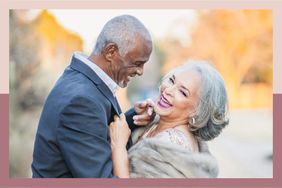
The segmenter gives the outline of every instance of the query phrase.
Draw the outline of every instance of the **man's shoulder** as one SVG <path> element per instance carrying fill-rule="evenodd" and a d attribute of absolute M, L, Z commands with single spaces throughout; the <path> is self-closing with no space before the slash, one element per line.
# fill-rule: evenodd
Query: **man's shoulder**
<path fill-rule="evenodd" d="M 78 94 L 83 95 L 84 93 L 88 93 L 90 92 L 94 94 L 96 93 L 95 90 L 97 90 L 97 85 L 95 84 L 89 79 L 84 75 L 78 72 L 74 71 L 67 73 L 65 70 L 65 73 L 59 78 L 54 87 L 53 90 L 59 92 L 59 93 L 64 92 L 64 94 Z"/>

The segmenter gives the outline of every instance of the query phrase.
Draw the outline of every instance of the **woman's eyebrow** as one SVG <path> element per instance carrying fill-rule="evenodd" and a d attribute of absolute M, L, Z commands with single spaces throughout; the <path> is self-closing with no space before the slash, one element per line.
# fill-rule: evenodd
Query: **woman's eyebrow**
<path fill-rule="evenodd" d="M 189 89 L 182 85 L 180 87 L 185 90 L 187 90 L 187 91 L 189 94 L 190 96 L 191 93 Z"/>
<path fill-rule="evenodd" d="M 191 93 L 189 89 L 183 85 L 180 86 L 180 87 L 185 90 L 187 90 L 187 91 L 189 94 L 190 96 Z M 173 80 L 177 79 L 175 77 L 175 75 L 172 75 Z"/>

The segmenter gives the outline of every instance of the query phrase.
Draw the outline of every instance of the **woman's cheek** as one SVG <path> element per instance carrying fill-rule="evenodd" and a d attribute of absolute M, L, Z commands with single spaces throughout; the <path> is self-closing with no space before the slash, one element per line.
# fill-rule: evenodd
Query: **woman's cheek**
<path fill-rule="evenodd" d="M 163 93 L 164 89 L 165 89 L 163 85 L 161 85 L 159 91 L 160 89 L 160 93 Z"/>

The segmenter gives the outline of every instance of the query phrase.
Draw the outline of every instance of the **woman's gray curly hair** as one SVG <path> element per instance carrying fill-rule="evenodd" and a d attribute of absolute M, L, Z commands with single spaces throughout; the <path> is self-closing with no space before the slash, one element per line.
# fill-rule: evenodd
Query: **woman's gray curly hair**
<path fill-rule="evenodd" d="M 190 131 L 195 135 L 201 139 L 206 141 L 211 140 L 216 137 L 220 134 L 222 129 L 230 122 L 227 117 L 228 107 L 228 98 L 226 89 L 224 81 L 220 73 L 207 62 L 205 61 L 201 61 L 189 60 L 183 65 L 175 69 L 178 70 L 195 70 L 200 74 L 201 78 L 201 84 L 198 93 L 199 100 L 196 106 L 196 115 L 192 117 L 188 120 L 189 124 Z"/>

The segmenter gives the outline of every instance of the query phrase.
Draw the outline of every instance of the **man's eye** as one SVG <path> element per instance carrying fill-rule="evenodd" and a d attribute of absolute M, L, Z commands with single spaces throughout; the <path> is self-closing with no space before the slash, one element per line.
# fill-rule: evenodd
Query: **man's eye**
<path fill-rule="evenodd" d="M 139 67 L 143 66 L 144 63 L 142 62 L 137 62 L 136 61 L 135 66 Z"/>

